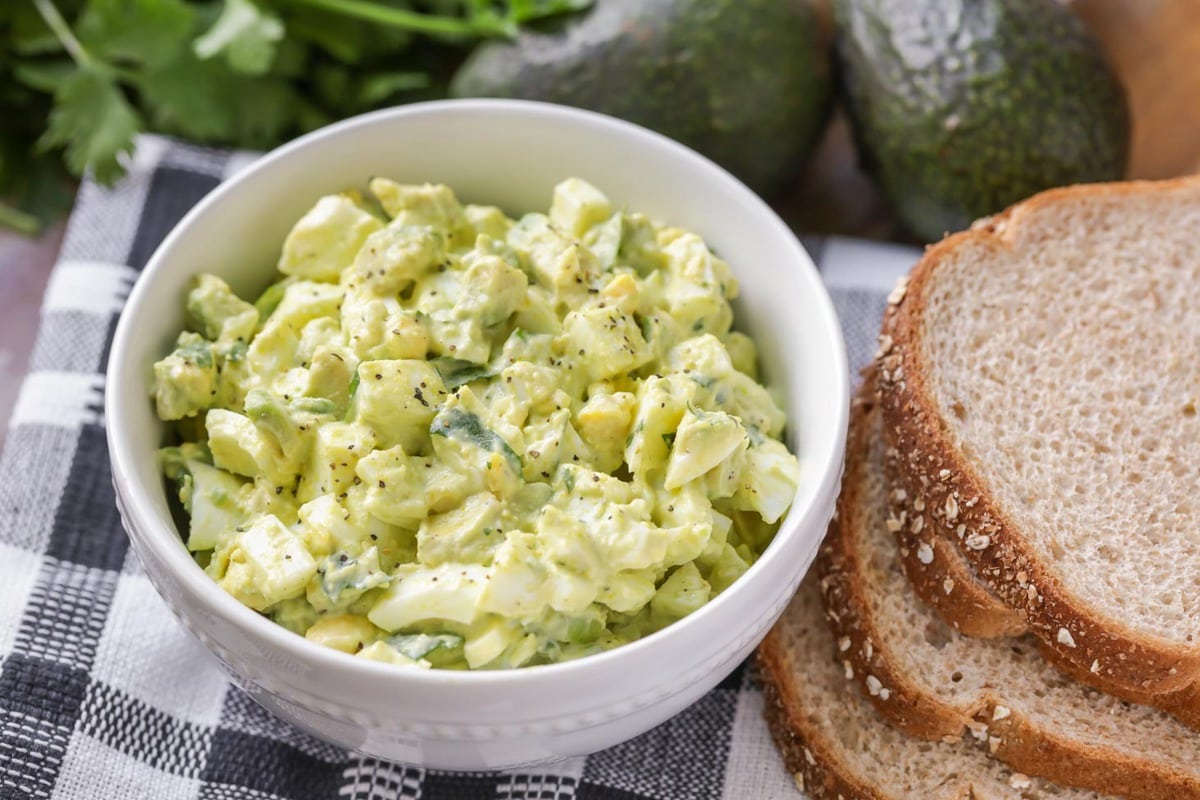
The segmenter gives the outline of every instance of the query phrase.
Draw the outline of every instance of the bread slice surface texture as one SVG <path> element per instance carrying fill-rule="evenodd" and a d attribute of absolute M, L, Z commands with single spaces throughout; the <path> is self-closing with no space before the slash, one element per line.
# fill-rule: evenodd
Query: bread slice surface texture
<path fill-rule="evenodd" d="M 1102 797 L 1094 792 L 1064 788 L 1016 772 L 966 742 L 928 742 L 913 738 L 886 723 L 846 678 L 823 614 L 820 592 L 815 576 L 810 572 L 780 620 L 760 646 L 757 657 L 760 680 L 764 688 L 768 726 L 799 789 L 814 800 L 982 800 L 1059 798 L 1077 800 Z"/>
<path fill-rule="evenodd" d="M 880 713 L 905 732 L 927 739 L 957 741 L 966 735 L 1015 770 L 1059 783 L 1135 798 L 1200 798 L 1200 735 L 1164 713 L 1116 699 L 1065 677 L 1039 656 L 1037 640 L 1029 636 L 1006 639 L 969 638 L 953 629 L 915 593 L 901 566 L 900 547 L 890 528 L 882 418 L 868 392 L 860 392 L 851 421 L 845 473 L 837 517 L 817 562 L 827 614 L 835 634 L 838 656 Z"/>
<path fill-rule="evenodd" d="M 910 484 L 919 487 L 936 523 L 968 559 L 980 580 L 1005 603 L 1021 612 L 1033 632 L 1061 659 L 1113 686 L 1150 694 L 1183 690 L 1200 676 L 1200 297 L 1200 179 L 1075 187 L 1043 193 L 932 247 L 893 296 L 884 323 L 879 371 L 885 420 Z"/>

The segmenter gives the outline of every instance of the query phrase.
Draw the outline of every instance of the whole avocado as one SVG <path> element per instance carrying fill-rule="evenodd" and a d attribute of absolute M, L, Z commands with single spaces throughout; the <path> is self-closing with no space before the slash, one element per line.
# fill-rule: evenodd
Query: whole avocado
<path fill-rule="evenodd" d="M 771 194 L 796 173 L 827 122 L 832 89 L 828 54 L 811 0 L 597 0 L 590 9 L 522 32 L 514 40 L 484 43 L 468 59 L 452 79 L 451 94 L 461 97 L 509 97 L 556 102 L 602 112 L 644 125 L 690 146 L 724 166 L 761 194 Z"/>
<path fill-rule="evenodd" d="M 1122 178 L 1128 154 L 1130 126 L 1124 91 L 1087 27 L 1059 0 L 833 0 L 838 75 L 863 164 L 913 233 L 933 241 L 1043 189 L 1065 184 Z"/>

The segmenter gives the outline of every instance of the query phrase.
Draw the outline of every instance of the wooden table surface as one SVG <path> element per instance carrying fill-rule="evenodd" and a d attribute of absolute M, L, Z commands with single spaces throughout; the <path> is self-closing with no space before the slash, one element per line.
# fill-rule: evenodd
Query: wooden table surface
<path fill-rule="evenodd" d="M 1200 0 L 1077 0 L 1072 4 L 1099 34 L 1126 86 L 1134 120 L 1130 178 L 1159 178 L 1200 172 L 1200 62 Z M 781 208 L 801 231 L 891 239 L 902 234 L 886 204 L 858 168 L 844 117 L 836 116 L 794 192 Z M 0 447 L 33 344 L 41 298 L 63 234 L 61 223 L 33 240 L 0 229 Z"/>

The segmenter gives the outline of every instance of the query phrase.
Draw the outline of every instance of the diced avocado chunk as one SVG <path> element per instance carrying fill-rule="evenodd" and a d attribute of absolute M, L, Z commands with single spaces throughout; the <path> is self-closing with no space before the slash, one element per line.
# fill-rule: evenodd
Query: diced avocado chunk
<path fill-rule="evenodd" d="M 218 391 L 218 364 L 211 343 L 198 334 L 191 332 L 182 332 L 178 337 L 175 349 L 171 354 L 154 364 L 156 410 L 159 417 L 164 420 L 177 420 L 194 415 L 210 407 Z"/>
<path fill-rule="evenodd" d="M 208 444 L 216 466 L 231 472 L 253 478 L 261 475 L 279 487 L 287 487 L 294 483 L 299 464 L 280 450 L 276 442 L 265 434 L 245 415 L 223 409 L 212 409 L 206 415 L 206 425 L 208 436 Z"/>
<path fill-rule="evenodd" d="M 577 178 L 569 178 L 555 185 L 549 217 L 552 223 L 570 236 L 577 238 L 582 237 L 589 228 L 604 222 L 612 216 L 612 208 L 606 196 L 588 182 Z"/>
<path fill-rule="evenodd" d="M 200 274 L 196 279 L 193 287 L 188 293 L 186 305 L 189 324 L 205 338 L 216 341 L 249 341 L 259 320 L 258 309 L 236 296 L 225 281 L 211 274 Z"/>
<path fill-rule="evenodd" d="M 469 497 L 456 509 L 428 517 L 421 522 L 417 533 L 418 557 L 422 563 L 433 565 L 456 562 L 486 564 L 490 563 L 495 550 L 505 540 L 500 526 L 501 504 L 490 492 L 481 492 Z"/>
<path fill-rule="evenodd" d="M 463 227 L 466 220 L 462 208 L 450 187 L 438 184 L 404 185 L 388 179 L 376 177 L 370 181 L 369 188 L 387 215 L 393 219 L 394 224 L 428 226 L 436 230 L 452 233 Z"/>
<path fill-rule="evenodd" d="M 246 396 L 244 404 L 245 414 L 263 434 L 272 440 L 289 465 L 295 464 L 297 468 L 308 459 L 317 430 L 325 423 L 333 420 L 334 403 L 324 398 L 297 398 L 289 402 L 271 392 L 261 389 L 251 389 Z"/>
<path fill-rule="evenodd" d="M 789 508 L 799 483 L 799 464 L 782 443 L 773 439 L 768 439 L 745 452 L 739 487 L 733 497 L 735 507 L 756 511 L 767 524 L 777 522 Z"/>
<path fill-rule="evenodd" d="M 412 359 L 365 361 L 359 364 L 357 371 L 359 379 L 355 401 L 357 421 L 374 430 L 380 446 L 402 445 L 407 453 L 418 453 L 428 440 L 429 428 L 446 393 L 439 374 L 429 362 Z"/>
<path fill-rule="evenodd" d="M 653 612 L 661 617 L 671 620 L 680 619 L 697 610 L 709 600 L 711 588 L 701 575 L 695 564 L 688 562 L 676 568 L 656 592 L 650 603 Z"/>
<path fill-rule="evenodd" d="M 569 312 L 564 320 L 560 346 L 573 360 L 577 359 L 578 368 L 585 370 L 589 381 L 598 381 L 628 373 L 647 363 L 652 357 L 652 352 L 647 346 L 641 331 L 633 316 L 614 307 L 597 306 Z"/>
<path fill-rule="evenodd" d="M 443 236 L 430 227 L 422 225 L 399 225 L 394 223 L 369 235 L 358 253 L 351 268 L 342 279 L 352 288 L 367 287 L 374 294 L 382 296 L 398 293 L 424 275 L 443 260 Z"/>
<path fill-rule="evenodd" d="M 359 460 L 371 454 L 375 441 L 373 432 L 360 424 L 331 421 L 320 425 L 316 429 L 307 468 L 303 472 L 297 492 L 297 499 L 303 503 L 323 494 L 342 495 L 354 484 Z"/>
<path fill-rule="evenodd" d="M 589 447 L 599 471 L 612 472 L 620 466 L 625 456 L 625 442 L 631 431 L 638 399 L 630 392 L 605 393 L 592 394 L 579 410 L 576 416 L 576 424 L 583 439 Z"/>
<path fill-rule="evenodd" d="M 707 573 L 708 582 L 714 595 L 724 590 L 730 585 L 749 568 L 749 564 L 735 548 L 727 542 L 722 547 L 719 554 L 713 562 Z"/>
<path fill-rule="evenodd" d="M 286 238 L 278 265 L 279 272 L 319 281 L 336 281 L 344 268 L 351 264 L 368 236 L 383 227 L 381 222 L 346 195 L 330 195 L 321 198 L 296 224 Z"/>
<path fill-rule="evenodd" d="M 733 367 L 739 371 L 757 381 L 758 377 L 757 356 L 757 348 L 752 338 L 738 331 L 732 331 L 725 337 L 725 346 L 727 350 Z"/>
<path fill-rule="evenodd" d="M 421 467 L 423 458 L 406 456 L 403 447 L 398 446 L 383 450 L 375 450 L 357 462 L 355 471 L 366 491 L 365 509 L 372 515 L 388 523 L 402 527 L 416 528 L 428 514 L 428 497 L 425 490 L 425 471 Z"/>
<path fill-rule="evenodd" d="M 526 294 L 528 283 L 526 274 L 497 255 L 483 255 L 476 257 L 469 257 L 463 261 L 467 268 L 464 278 L 464 292 L 457 305 L 462 313 L 477 317 L 484 328 L 503 322 L 521 306 Z"/>

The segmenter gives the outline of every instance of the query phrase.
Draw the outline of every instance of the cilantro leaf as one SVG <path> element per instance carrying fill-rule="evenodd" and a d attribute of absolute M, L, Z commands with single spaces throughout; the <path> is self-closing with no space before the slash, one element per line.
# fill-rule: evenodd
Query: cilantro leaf
<path fill-rule="evenodd" d="M 64 80 L 74 74 L 76 67 L 74 63 L 65 59 L 22 63 L 16 64 L 13 69 L 13 77 L 22 84 L 42 92 L 54 93 Z"/>
<path fill-rule="evenodd" d="M 180 49 L 186 47 L 196 22 L 194 9 L 181 0 L 91 0 L 85 7 L 75 26 L 75 33 L 90 53 L 105 60 L 129 62 L 152 68 L 170 61 Z"/>
<path fill-rule="evenodd" d="M 109 76 L 94 68 L 81 68 L 61 82 L 54 94 L 54 106 L 49 116 L 49 126 L 37 144 L 42 151 L 64 145 L 67 165 L 74 174 L 80 175 L 90 166 L 97 181 L 109 185 L 124 172 L 118 158 L 132 152 L 134 135 L 141 129 L 142 121 L 119 88 Z"/>
<path fill-rule="evenodd" d="M 276 16 L 260 8 L 249 0 L 225 0 L 222 12 L 210 29 L 193 43 L 193 50 L 200 59 L 210 59 L 220 54 L 224 55 L 231 68 L 238 72 L 250 75 L 263 75 L 270 69 L 278 42 L 283 39 L 285 30 L 282 21 Z"/>
<path fill-rule="evenodd" d="M 144 104 L 156 129 L 205 141 L 232 141 L 235 135 L 234 109 L 228 98 L 237 91 L 237 78 L 221 61 L 202 61 L 186 48 L 171 62 L 139 76 L 138 87 Z"/>

